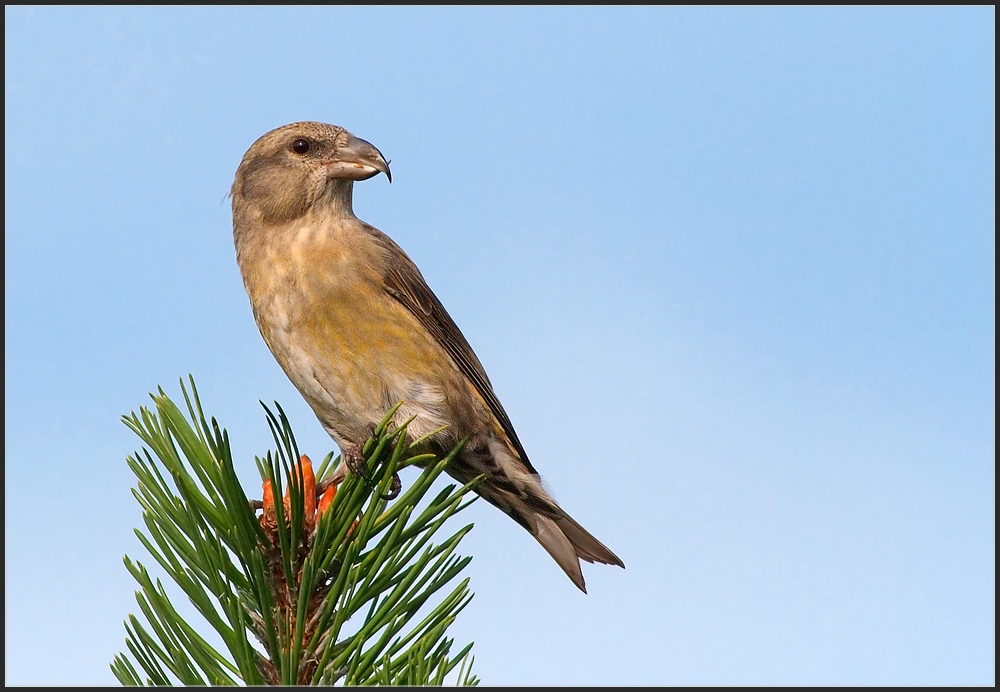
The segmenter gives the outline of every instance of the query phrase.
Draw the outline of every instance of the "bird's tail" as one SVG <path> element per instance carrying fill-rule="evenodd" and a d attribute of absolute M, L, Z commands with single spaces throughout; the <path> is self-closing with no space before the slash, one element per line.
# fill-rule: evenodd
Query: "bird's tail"
<path fill-rule="evenodd" d="M 614 565 L 624 568 L 622 560 L 571 517 L 553 503 L 559 514 L 554 516 L 536 511 L 525 518 L 530 532 L 580 590 L 586 593 L 586 587 L 579 560 L 595 563 Z"/>
<path fill-rule="evenodd" d="M 586 593 L 586 586 L 579 560 L 624 567 L 622 560 L 564 511 L 546 491 L 537 475 L 530 473 L 526 467 L 503 447 L 493 443 L 490 450 L 460 456 L 453 461 L 449 473 L 466 481 L 482 472 L 487 478 L 476 488 L 477 493 L 523 526 L 552 557 L 580 590 Z"/>

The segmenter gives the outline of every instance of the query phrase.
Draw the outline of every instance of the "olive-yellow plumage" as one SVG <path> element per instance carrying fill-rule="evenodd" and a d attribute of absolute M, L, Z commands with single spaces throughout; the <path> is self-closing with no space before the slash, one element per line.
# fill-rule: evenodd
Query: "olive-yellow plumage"
<path fill-rule="evenodd" d="M 446 453 L 462 437 L 468 440 L 446 471 L 462 483 L 485 473 L 479 494 L 518 522 L 534 536 L 580 589 L 586 591 L 579 560 L 624 566 L 623 562 L 560 508 L 542 486 L 475 353 L 407 255 L 386 235 L 355 217 L 352 206 L 353 182 L 391 171 L 378 149 L 337 126 L 303 121 L 282 127 L 261 136 L 244 155 L 231 190 L 237 260 L 259 329 L 273 355 L 337 444 L 345 451 L 361 444 L 388 410 L 402 400 L 396 422 L 412 419 L 407 432 L 415 438 L 447 426 L 429 440 L 431 451 Z"/>

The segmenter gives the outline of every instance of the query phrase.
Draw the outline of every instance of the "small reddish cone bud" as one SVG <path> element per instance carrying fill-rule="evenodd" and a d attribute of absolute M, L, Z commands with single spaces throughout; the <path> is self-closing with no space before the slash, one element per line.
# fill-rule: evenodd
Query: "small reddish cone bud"
<path fill-rule="evenodd" d="M 336 495 L 336 486 L 331 484 L 324 492 L 319 501 L 317 513 L 317 516 L 322 516 L 330 507 Z"/>
<path fill-rule="evenodd" d="M 277 525 L 277 521 L 275 513 L 274 496 L 273 488 L 270 479 L 266 479 L 263 484 L 263 501 L 262 499 L 263 511 L 260 520 L 261 526 L 267 529 L 275 529 Z"/>
<path fill-rule="evenodd" d="M 300 465 L 303 482 L 302 492 L 304 497 L 304 515 L 307 521 L 311 523 L 316 513 L 316 504 L 317 500 L 315 488 L 315 474 L 312 466 L 311 461 L 307 455 L 302 455 L 300 459 Z"/>

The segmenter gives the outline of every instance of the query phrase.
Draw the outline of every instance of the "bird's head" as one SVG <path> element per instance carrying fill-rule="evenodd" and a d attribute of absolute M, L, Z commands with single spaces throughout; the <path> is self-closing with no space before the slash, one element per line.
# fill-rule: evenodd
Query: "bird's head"
<path fill-rule="evenodd" d="M 234 215 L 249 214 L 268 224 L 285 223 L 305 215 L 313 206 L 326 200 L 334 205 L 345 206 L 349 213 L 353 181 L 365 180 L 383 172 L 391 183 L 389 164 L 376 147 L 340 127 L 317 122 L 297 122 L 273 130 L 260 137 L 246 152 L 237 171 L 231 191 Z"/>

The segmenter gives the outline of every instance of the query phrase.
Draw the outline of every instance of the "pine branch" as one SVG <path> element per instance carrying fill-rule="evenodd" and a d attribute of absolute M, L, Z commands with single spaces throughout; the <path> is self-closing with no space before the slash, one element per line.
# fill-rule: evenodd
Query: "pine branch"
<path fill-rule="evenodd" d="M 468 493 L 478 481 L 457 488 L 453 483 L 428 499 L 428 492 L 450 459 L 412 453 L 404 427 L 392 428 L 390 411 L 363 448 L 364 473 L 348 475 L 339 488 L 324 482 L 339 461 L 329 454 L 315 472 L 309 457 L 301 455 L 282 407 L 264 408 L 277 448 L 256 461 L 262 480 L 262 501 L 250 501 L 235 473 L 227 432 L 205 415 L 192 377 L 189 389 L 181 382 L 186 414 L 161 390 L 152 397 L 155 407 L 122 418 L 145 445 L 127 460 L 138 481 L 133 493 L 143 509 L 144 530 L 135 533 L 158 567 L 186 596 L 204 622 L 198 628 L 187 622 L 174 606 L 165 587 L 140 562 L 124 557 L 125 566 L 140 585 L 136 597 L 142 616 L 126 620 L 126 649 L 110 666 L 124 685 L 219 684 L 441 684 L 452 674 L 458 684 L 478 684 L 471 670 L 471 643 L 455 653 L 447 629 L 472 598 L 467 579 L 454 583 L 471 558 L 458 555 L 457 548 L 471 524 L 442 539 L 437 538 L 449 519 L 475 499 Z M 387 498 L 398 470 L 416 464 L 424 469 L 391 505 Z M 205 638 L 209 626 L 221 644 L 214 646 Z"/>

